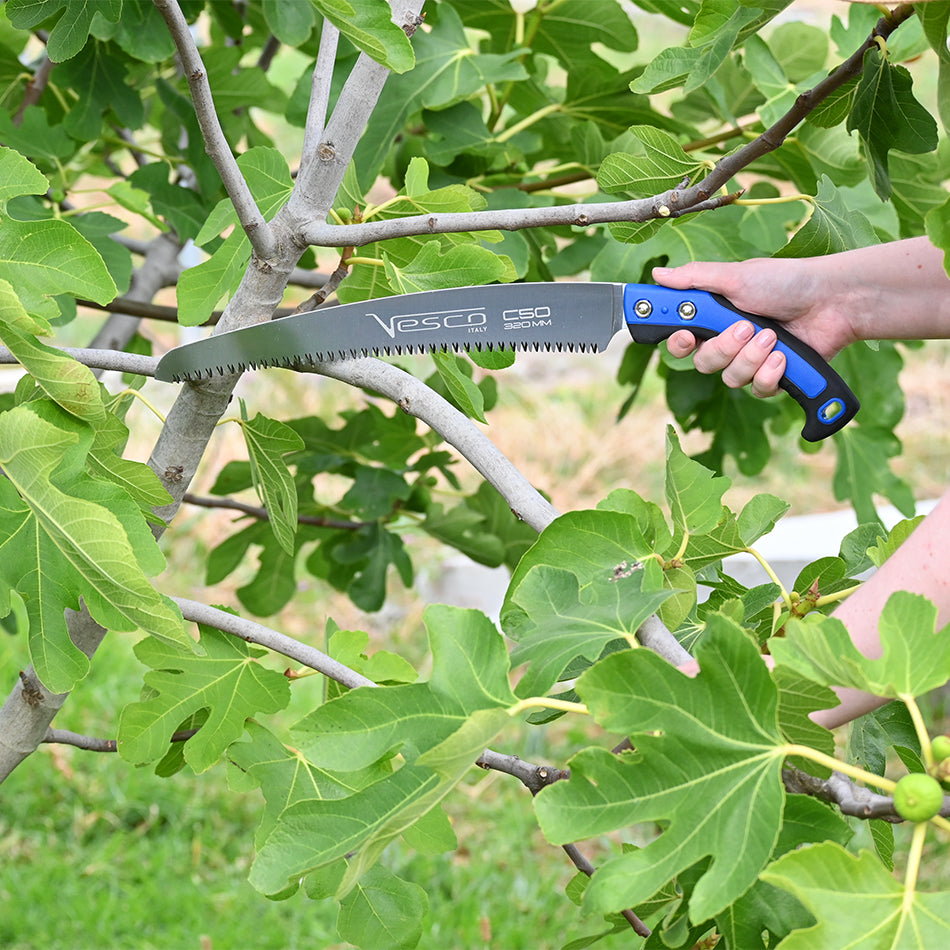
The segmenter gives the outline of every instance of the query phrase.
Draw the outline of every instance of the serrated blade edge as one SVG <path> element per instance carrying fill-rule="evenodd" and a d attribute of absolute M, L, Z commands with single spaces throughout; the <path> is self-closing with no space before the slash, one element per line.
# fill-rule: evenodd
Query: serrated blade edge
<path fill-rule="evenodd" d="M 542 352 L 600 352 L 622 325 L 622 285 L 609 283 L 528 283 L 447 289 L 378 299 L 313 311 L 212 336 L 171 350 L 159 362 L 155 378 L 176 382 L 235 374 L 259 367 L 306 369 L 319 363 L 370 356 L 398 356 L 440 352 L 511 350 Z"/>

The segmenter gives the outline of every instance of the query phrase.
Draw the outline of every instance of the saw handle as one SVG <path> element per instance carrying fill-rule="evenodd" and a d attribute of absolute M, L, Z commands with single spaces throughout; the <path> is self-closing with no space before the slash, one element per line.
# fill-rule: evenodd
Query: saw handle
<path fill-rule="evenodd" d="M 776 348 L 786 356 L 786 370 L 779 385 L 802 406 L 807 417 L 801 435 L 806 441 L 817 442 L 839 431 L 854 417 L 860 407 L 858 399 L 838 373 L 816 351 L 793 335 L 779 322 L 740 310 L 720 295 L 698 290 L 677 290 L 649 284 L 626 284 L 624 288 L 624 315 L 631 336 L 637 342 L 654 344 L 666 339 L 678 329 L 687 329 L 699 339 L 709 339 L 718 335 L 740 319 L 749 321 L 758 330 L 770 327 L 777 335 Z"/>

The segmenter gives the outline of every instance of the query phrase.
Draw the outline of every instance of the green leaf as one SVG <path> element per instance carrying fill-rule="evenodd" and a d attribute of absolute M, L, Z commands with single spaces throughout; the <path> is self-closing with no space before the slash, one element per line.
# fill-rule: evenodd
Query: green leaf
<path fill-rule="evenodd" d="M 60 63 L 76 55 L 86 43 L 96 16 L 100 15 L 109 22 L 117 21 L 122 12 L 122 0 L 40 0 L 9 0 L 8 15 L 11 23 L 19 29 L 29 29 L 63 11 L 49 32 L 47 50 L 52 61 Z"/>
<path fill-rule="evenodd" d="M 590 584 L 613 577 L 617 567 L 622 564 L 624 569 L 634 562 L 639 562 L 653 553 L 653 546 L 646 540 L 636 517 L 624 511 L 588 510 L 567 512 L 549 525 L 521 560 L 512 577 L 501 613 L 502 626 L 508 636 L 518 641 L 523 631 L 535 629 L 531 617 L 517 603 L 518 592 L 528 573 L 536 565 L 544 565 L 566 571 L 576 576 L 581 596 Z"/>
<path fill-rule="evenodd" d="M 832 181 L 827 176 L 821 175 L 818 192 L 812 204 L 812 213 L 808 219 L 783 248 L 774 253 L 776 258 L 819 256 L 880 243 L 868 219 L 860 212 L 847 206 Z"/>
<path fill-rule="evenodd" d="M 263 0 L 262 7 L 264 18 L 274 36 L 283 43 L 293 47 L 302 45 L 309 37 L 316 23 L 315 12 L 312 4 L 296 2 L 287 3 L 283 0 Z"/>
<path fill-rule="evenodd" d="M 731 480 L 723 476 L 718 476 L 686 455 L 682 450 L 674 429 L 670 426 L 667 431 L 667 442 L 666 495 L 675 527 L 691 534 L 704 534 L 710 532 L 722 520 L 722 496 L 731 484 Z"/>
<path fill-rule="evenodd" d="M 815 615 L 805 621 L 791 621 L 786 629 L 786 637 L 769 641 L 776 663 L 787 665 L 822 685 L 852 687 L 881 697 L 918 696 L 946 682 L 950 677 L 950 625 L 938 631 L 936 607 L 921 595 L 900 591 L 890 596 L 881 614 L 878 626 L 883 654 L 879 659 L 870 659 L 858 651 L 843 623 L 835 618 Z"/>
<path fill-rule="evenodd" d="M 630 736 L 636 754 L 618 756 L 601 749 L 586 749 L 570 761 L 571 779 L 544 789 L 534 800 L 544 835 L 555 844 L 607 833 L 636 822 L 662 822 L 664 831 L 644 848 L 601 863 L 587 888 L 583 904 L 589 912 L 614 912 L 646 900 L 668 881 L 709 855 L 713 858 L 690 898 L 689 919 L 696 923 L 721 912 L 750 887 L 769 858 L 778 838 L 783 806 L 781 738 L 777 723 L 777 691 L 753 641 L 735 624 L 719 614 L 707 620 L 707 632 L 697 651 L 701 672 L 692 680 L 646 649 L 611 654 L 581 676 L 576 689 L 599 724 L 612 733 Z"/>
<path fill-rule="evenodd" d="M 926 232 L 932 243 L 944 252 L 944 268 L 950 274 L 950 197 L 943 204 L 931 209 L 926 215 L 925 222 Z"/>
<path fill-rule="evenodd" d="M 838 433 L 835 440 L 838 460 L 833 482 L 835 496 L 840 499 L 850 499 L 860 522 L 870 522 L 878 519 L 874 501 L 875 494 L 882 494 L 889 498 L 903 514 L 911 515 L 915 507 L 912 492 L 905 481 L 891 471 L 888 460 L 900 453 L 900 444 L 893 432 L 874 426 L 856 426 Z"/>
<path fill-rule="evenodd" d="M 405 32 L 392 21 L 392 11 L 386 0 L 314 0 L 319 11 L 331 22 L 359 49 L 376 61 L 397 73 L 404 73 L 412 69 L 415 62 L 412 47 Z"/>
<path fill-rule="evenodd" d="M 524 577 L 510 601 L 528 617 L 528 622 L 519 628 L 520 641 L 511 658 L 513 667 L 525 662 L 531 664 L 519 683 L 518 692 L 521 696 L 545 695 L 570 663 L 580 656 L 593 663 L 608 644 L 622 638 L 631 643 L 640 625 L 670 597 L 672 591 L 651 588 L 642 569 L 616 579 L 606 575 L 586 585 L 582 596 L 577 577 L 569 571 L 541 564 L 531 568 Z"/>
<path fill-rule="evenodd" d="M 43 195 L 49 188 L 49 181 L 29 160 L 11 148 L 0 146 L 0 205 L 5 211 L 7 202 L 12 198 L 24 195 Z"/>
<path fill-rule="evenodd" d="M 911 893 L 884 868 L 877 857 L 867 850 L 853 856 L 838 844 L 829 842 L 811 845 L 785 855 L 763 872 L 762 879 L 795 895 L 813 914 L 818 923 L 807 929 L 795 931 L 782 942 L 782 950 L 836 950 L 860 946 L 864 950 L 928 950 L 945 945 L 950 939 L 950 892 Z"/>
<path fill-rule="evenodd" d="M 94 42 L 81 51 L 73 58 L 57 67 L 57 79 L 83 91 L 75 105 L 68 111 L 63 123 L 65 129 L 73 137 L 84 141 L 97 138 L 102 129 L 104 113 L 111 111 L 123 125 L 136 129 L 143 125 L 145 114 L 143 100 L 129 74 L 128 59 L 114 47 L 104 43 Z M 75 6 L 86 5 L 82 1 Z"/>
<path fill-rule="evenodd" d="M 386 868 L 376 864 L 363 875 L 353 889 L 341 902 L 337 925 L 340 938 L 361 947 L 384 947 L 396 950 L 410 950 L 416 946 L 423 933 L 423 919 L 428 909 L 429 903 L 426 891 L 418 885 L 401 879 Z"/>
<path fill-rule="evenodd" d="M 865 54 L 863 72 L 855 94 L 847 125 L 848 131 L 858 130 L 865 149 L 871 177 L 876 192 L 882 200 L 887 200 L 891 192 L 888 165 L 888 153 L 892 149 L 913 154 L 929 152 L 937 148 L 937 127 L 933 117 L 915 98 L 912 91 L 912 78 L 906 68 L 890 63 L 876 45 Z"/>
<path fill-rule="evenodd" d="M 456 405 L 466 414 L 480 422 L 487 423 L 484 414 L 484 401 L 482 393 L 469 374 L 464 371 L 465 361 L 451 352 L 445 353 L 437 352 L 432 354 L 433 361 L 441 379 L 445 385 Z"/>
<path fill-rule="evenodd" d="M 288 807 L 259 852 L 250 875 L 251 884 L 265 893 L 280 894 L 288 883 L 345 855 L 351 860 L 337 894 L 344 897 L 389 843 L 437 806 L 468 770 L 477 756 L 508 719 L 507 708 L 515 702 L 508 683 L 508 659 L 503 639 L 488 619 L 475 611 L 437 605 L 427 609 L 425 617 L 433 653 L 433 672 L 428 684 L 357 689 L 332 700 L 306 718 L 298 732 L 310 752 L 333 759 L 338 767 L 352 765 L 351 752 L 368 761 L 377 750 L 398 746 L 408 753 L 407 765 L 368 788 L 339 801 L 303 801 Z M 380 721 L 378 704 L 391 704 L 393 722 Z"/>
<path fill-rule="evenodd" d="M 399 750 L 409 762 L 462 728 L 471 714 L 478 709 L 512 705 L 515 701 L 507 680 L 509 662 L 502 637 L 486 617 L 478 611 L 437 605 L 426 608 L 425 617 L 433 659 L 433 674 L 428 682 L 381 688 L 364 687 L 343 694 L 313 711 L 293 728 L 293 742 L 314 765 L 341 770 L 361 769 Z"/>
<path fill-rule="evenodd" d="M 116 295 L 116 287 L 99 253 L 72 225 L 62 220 L 20 221 L 5 215 L 0 219 L 0 278 L 15 288 L 21 302 L 30 315 L 48 319 L 58 317 L 60 310 L 53 297 L 58 294 L 68 294 L 106 304 Z M 48 187 L 45 177 L 22 156 L 10 149 L 0 147 L 0 203 L 18 195 L 44 193 Z"/>
<path fill-rule="evenodd" d="M 648 197 L 680 184 L 684 178 L 692 178 L 701 167 L 701 163 L 689 157 L 678 140 L 671 135 L 657 128 L 648 126 L 633 126 L 630 130 L 634 142 L 639 145 L 639 153 L 624 152 L 609 155 L 603 160 L 597 175 L 598 184 L 602 190 L 610 194 L 621 193 L 634 197 Z"/>
<path fill-rule="evenodd" d="M 165 754 L 174 732 L 185 718 L 202 709 L 209 711 L 207 720 L 197 733 L 185 742 L 184 759 L 197 772 L 205 771 L 217 762 L 229 745 L 241 736 L 247 719 L 257 713 L 274 713 L 285 707 L 290 699 L 289 681 L 280 673 L 262 667 L 256 660 L 266 652 L 252 649 L 239 639 L 209 628 L 203 628 L 200 640 L 204 655 L 198 656 L 154 639 L 146 639 L 136 645 L 135 654 L 150 670 L 143 679 L 150 692 L 142 701 L 130 704 L 123 709 L 119 724 L 118 753 L 128 762 L 138 764 L 153 762 Z"/>
<path fill-rule="evenodd" d="M 245 438 L 254 486 L 263 505 L 267 510 L 270 525 L 278 542 L 288 555 L 294 554 L 297 523 L 297 496 L 296 485 L 283 457 L 288 453 L 304 448 L 304 442 L 296 432 L 285 425 L 259 413 L 251 420 L 242 420 L 241 425 Z"/>
<path fill-rule="evenodd" d="M 7 477 L 0 481 L 0 578 L 24 597 L 30 618 L 30 651 L 38 675 L 53 692 L 69 691 L 88 671 L 88 658 L 72 644 L 66 629 L 64 609 L 80 609 L 80 597 L 95 621 L 112 630 L 131 631 L 140 628 L 169 643 L 191 645 L 176 608 L 160 596 L 146 578 L 164 569 L 163 557 L 137 506 L 119 487 L 86 476 L 84 466 L 93 441 L 93 432 L 50 404 L 34 402 L 0 414 L 0 466 Z"/>
<path fill-rule="evenodd" d="M 295 750 L 288 748 L 263 726 L 253 720 L 245 723 L 246 738 L 231 744 L 228 750 L 228 759 L 232 767 L 229 773 L 229 785 L 234 791 L 245 792 L 250 788 L 259 787 L 265 799 L 265 806 L 255 838 L 255 845 L 260 846 L 277 823 L 282 810 L 299 801 L 344 798 L 382 778 L 390 772 L 388 766 L 373 766 L 367 769 L 336 773 L 316 767 Z"/>
<path fill-rule="evenodd" d="M 29 372 L 39 387 L 55 402 L 72 415 L 89 423 L 104 422 L 106 414 L 98 382 L 89 369 L 61 352 L 38 341 L 33 335 L 36 325 L 23 308 L 14 289 L 6 280 L 0 279 L 0 338 L 22 366 Z"/>

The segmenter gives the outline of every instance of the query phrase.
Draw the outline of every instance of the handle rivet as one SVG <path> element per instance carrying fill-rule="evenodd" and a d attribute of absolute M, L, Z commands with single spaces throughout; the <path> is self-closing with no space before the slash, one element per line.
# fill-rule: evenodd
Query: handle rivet
<path fill-rule="evenodd" d="M 685 320 L 690 320 L 695 317 L 697 310 L 695 304 L 690 301 L 682 301 L 678 307 L 678 313 L 681 318 Z"/>
<path fill-rule="evenodd" d="M 645 299 L 639 299 L 634 306 L 634 310 L 637 316 L 641 318 L 645 318 L 650 316 L 653 308 L 651 302 Z"/>

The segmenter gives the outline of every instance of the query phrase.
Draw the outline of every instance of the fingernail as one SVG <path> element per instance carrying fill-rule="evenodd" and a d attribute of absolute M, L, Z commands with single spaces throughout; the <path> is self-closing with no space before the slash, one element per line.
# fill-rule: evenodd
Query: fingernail
<path fill-rule="evenodd" d="M 662 266 L 657 266 L 652 269 L 652 274 L 655 279 L 663 278 L 672 273 L 673 268 Z"/>
<path fill-rule="evenodd" d="M 756 341 L 759 346 L 764 349 L 771 349 L 775 344 L 777 340 L 777 337 L 774 331 L 770 329 L 764 329 L 758 333 Z"/>
<path fill-rule="evenodd" d="M 745 342 L 752 338 L 754 332 L 754 328 L 752 324 L 746 321 L 743 321 L 736 324 L 733 329 L 735 337 L 740 341 Z"/>
<path fill-rule="evenodd" d="M 766 361 L 769 366 L 776 367 L 784 362 L 784 356 L 780 351 L 776 350 L 769 355 Z"/>

